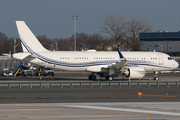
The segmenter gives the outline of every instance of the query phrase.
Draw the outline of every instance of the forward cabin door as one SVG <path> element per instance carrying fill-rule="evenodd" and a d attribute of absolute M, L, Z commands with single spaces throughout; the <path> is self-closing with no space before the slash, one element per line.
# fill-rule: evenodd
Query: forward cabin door
<path fill-rule="evenodd" d="M 156 54 L 158 55 L 159 65 L 163 65 L 164 64 L 163 60 L 163 56 L 160 54 Z"/>

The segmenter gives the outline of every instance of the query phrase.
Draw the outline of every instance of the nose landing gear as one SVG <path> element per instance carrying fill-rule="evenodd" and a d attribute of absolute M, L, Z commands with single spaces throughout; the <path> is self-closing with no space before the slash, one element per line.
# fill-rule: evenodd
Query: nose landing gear
<path fill-rule="evenodd" d="M 154 80 L 158 81 L 159 79 L 158 75 L 158 71 L 155 71 L 154 74 Z"/>

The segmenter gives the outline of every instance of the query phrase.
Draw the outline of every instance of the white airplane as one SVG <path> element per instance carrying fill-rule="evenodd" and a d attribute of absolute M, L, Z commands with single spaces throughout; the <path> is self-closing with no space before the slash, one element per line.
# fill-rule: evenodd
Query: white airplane
<path fill-rule="evenodd" d="M 155 80 L 159 79 L 157 75 L 158 71 L 164 71 L 176 69 L 180 65 L 168 55 L 163 53 L 157 52 L 129 52 L 131 51 L 124 52 L 120 52 L 119 50 L 115 52 L 111 51 L 107 52 L 102 51 L 98 52 L 94 50 L 80 51 L 50 51 L 44 48 L 28 27 L 24 21 L 16 21 L 16 23 L 23 50 L 24 52 L 12 54 L 13 58 L 39 66 L 60 70 L 67 71 L 91 72 L 93 73 L 89 76 L 89 80 L 96 80 L 95 73 L 100 75 L 100 77 L 104 77 L 108 80 L 111 80 L 119 75 L 119 73 L 131 79 L 139 79 L 144 77 L 146 73 L 151 72 L 155 72 Z"/>

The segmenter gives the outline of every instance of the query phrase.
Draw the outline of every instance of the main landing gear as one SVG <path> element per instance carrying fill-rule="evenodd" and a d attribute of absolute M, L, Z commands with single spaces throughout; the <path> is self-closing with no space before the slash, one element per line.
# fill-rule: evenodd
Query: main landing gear
<path fill-rule="evenodd" d="M 96 76 L 94 75 L 89 75 L 89 80 L 96 80 Z"/>
<path fill-rule="evenodd" d="M 89 75 L 89 80 L 91 80 L 95 81 L 96 80 L 96 76 L 92 74 L 93 75 Z M 110 76 L 107 76 L 105 77 L 106 81 L 112 81 L 114 79 Z"/>
<path fill-rule="evenodd" d="M 157 81 L 159 80 L 158 74 L 158 71 L 155 71 L 154 74 L 154 80 L 158 80 Z"/>

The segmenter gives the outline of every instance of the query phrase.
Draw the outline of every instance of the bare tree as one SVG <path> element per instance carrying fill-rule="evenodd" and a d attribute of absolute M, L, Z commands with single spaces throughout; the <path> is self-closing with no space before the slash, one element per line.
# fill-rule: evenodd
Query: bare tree
<path fill-rule="evenodd" d="M 51 50 L 52 50 L 51 44 L 52 46 L 52 41 L 44 35 L 38 35 L 37 38 L 39 41 L 46 49 Z"/>
<path fill-rule="evenodd" d="M 5 40 L 9 39 L 8 38 L 4 33 L 0 32 L 0 51 L 1 51 L 0 55 L 2 55 L 4 52 L 4 44 Z"/>
<path fill-rule="evenodd" d="M 120 16 L 120 17 L 116 15 L 111 15 L 107 17 L 106 17 L 103 23 L 103 27 L 100 29 L 102 29 L 101 32 L 104 32 L 112 36 L 116 43 L 122 43 L 124 41 L 124 37 L 126 29 L 124 28 L 126 28 L 125 21 L 126 18 L 124 16 Z"/>
<path fill-rule="evenodd" d="M 132 18 L 128 21 L 127 22 L 126 30 L 127 28 L 126 37 L 127 42 L 131 49 L 132 48 L 134 50 L 138 49 L 137 48 L 138 45 L 139 47 L 139 33 L 142 32 L 146 32 L 151 30 L 152 29 L 152 25 L 150 24 L 144 19 L 143 18 L 139 20 L 139 19 Z"/>
<path fill-rule="evenodd" d="M 115 16 L 111 15 L 107 17 L 106 17 L 103 23 L 105 23 L 104 24 L 101 31 L 106 33 L 112 36 L 113 39 L 115 39 L 117 45 L 123 47 L 123 49 L 126 49 L 137 50 L 138 47 L 139 49 L 139 32 L 146 32 L 151 30 L 152 29 L 152 25 L 148 23 L 145 19 L 138 19 L 132 18 L 128 21 L 124 21 L 127 19 L 123 16 L 120 16 L 120 17 L 116 15 Z"/>

